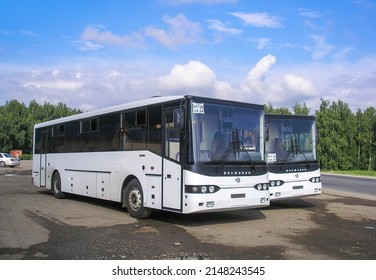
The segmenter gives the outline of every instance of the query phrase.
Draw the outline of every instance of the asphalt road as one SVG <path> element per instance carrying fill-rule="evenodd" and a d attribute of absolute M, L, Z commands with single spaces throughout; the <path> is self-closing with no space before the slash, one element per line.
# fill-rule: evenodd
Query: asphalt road
<path fill-rule="evenodd" d="M 116 203 L 76 196 L 61 200 L 55 199 L 50 192 L 32 185 L 30 171 L 24 164 L 22 168 L 0 169 L 0 259 L 5 260 L 15 259 L 38 260 L 46 259 L 63 260 L 95 260 L 99 259 L 118 260 L 222 259 L 243 260 L 324 259 L 357 260 L 376 259 L 376 199 L 370 196 L 366 199 L 333 190 L 326 191 L 321 195 L 272 203 L 268 208 L 206 214 L 184 215 L 159 211 L 155 211 L 149 220 L 138 220 L 131 217 Z"/>
<path fill-rule="evenodd" d="M 328 189 L 346 192 L 353 193 L 359 195 L 366 196 L 370 195 L 372 196 L 376 196 L 376 178 L 372 178 L 357 176 L 356 177 L 352 176 L 338 175 L 326 174 L 322 174 L 322 182 L 325 188 Z"/>

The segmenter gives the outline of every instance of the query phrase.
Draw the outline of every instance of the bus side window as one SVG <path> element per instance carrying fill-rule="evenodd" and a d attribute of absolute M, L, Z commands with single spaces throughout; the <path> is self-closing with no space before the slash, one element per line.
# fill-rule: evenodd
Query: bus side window
<path fill-rule="evenodd" d="M 123 119 L 122 124 L 122 150 L 137 150 L 146 149 L 145 129 L 145 125 L 146 126 L 143 114 L 139 113 L 142 111 L 134 111 L 130 112 L 127 112 L 121 115 Z M 140 123 L 140 125 L 136 124 Z"/>
<path fill-rule="evenodd" d="M 118 140 L 119 135 L 118 135 L 120 123 L 120 114 L 118 113 L 114 113 L 106 115 L 100 117 L 99 124 L 99 150 L 102 151 L 109 151 L 118 150 Z"/>
<path fill-rule="evenodd" d="M 171 113 L 167 113 L 165 117 L 166 117 L 165 124 L 165 156 L 166 156 L 174 160 L 179 161 L 180 159 L 180 129 L 174 127 L 173 118 L 173 114 Z"/>
<path fill-rule="evenodd" d="M 155 106 L 148 108 L 148 116 L 147 127 L 148 131 L 147 138 L 147 145 L 148 149 L 158 154 L 158 155 L 162 155 L 162 105 L 157 105 L 159 106 Z"/>

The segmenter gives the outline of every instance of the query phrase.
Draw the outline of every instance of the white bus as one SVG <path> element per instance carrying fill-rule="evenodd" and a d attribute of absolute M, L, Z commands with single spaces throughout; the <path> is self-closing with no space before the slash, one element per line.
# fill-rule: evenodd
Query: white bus
<path fill-rule="evenodd" d="M 320 170 L 317 158 L 316 147 L 316 122 L 314 116 L 280 115 L 266 114 L 266 141 L 265 148 L 269 179 L 270 199 L 275 200 L 321 194 L 322 188 Z"/>
<path fill-rule="evenodd" d="M 50 189 L 56 198 L 63 198 L 68 193 L 120 202 L 122 207 L 126 207 L 131 216 L 137 218 L 147 218 L 153 209 L 157 209 L 185 213 L 205 212 L 265 207 L 270 204 L 269 197 L 267 167 L 264 158 L 264 113 L 263 106 L 222 100 L 188 96 L 179 97 L 157 97 L 81 114 L 37 124 L 34 128 L 33 182 L 36 186 Z"/>

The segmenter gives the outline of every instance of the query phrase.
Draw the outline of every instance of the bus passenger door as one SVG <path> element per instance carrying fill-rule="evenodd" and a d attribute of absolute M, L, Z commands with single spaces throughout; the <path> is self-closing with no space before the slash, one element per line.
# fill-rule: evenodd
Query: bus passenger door
<path fill-rule="evenodd" d="M 162 208 L 165 208 L 173 210 L 182 211 L 182 184 L 181 175 L 180 152 L 180 132 L 179 128 L 174 128 L 173 119 L 173 111 L 164 112 L 163 122 L 164 126 L 164 144 L 163 151 L 164 155 L 163 162 L 163 181 Z"/>
<path fill-rule="evenodd" d="M 40 186 L 46 187 L 46 183 L 47 169 L 46 171 L 47 165 L 47 128 L 43 128 L 41 134 L 41 144 L 40 163 L 40 168 L 39 172 L 40 176 Z"/>

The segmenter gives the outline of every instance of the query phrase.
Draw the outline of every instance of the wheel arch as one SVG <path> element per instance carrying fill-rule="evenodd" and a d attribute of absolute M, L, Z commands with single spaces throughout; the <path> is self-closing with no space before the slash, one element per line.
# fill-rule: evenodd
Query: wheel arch
<path fill-rule="evenodd" d="M 127 206 L 126 204 L 125 191 L 128 185 L 131 180 L 136 179 L 140 182 L 137 177 L 133 175 L 129 175 L 124 179 L 121 190 L 121 202 L 122 208 L 126 208 Z"/>
<path fill-rule="evenodd" d="M 56 173 L 59 173 L 61 179 L 61 171 L 60 173 L 58 169 L 54 169 L 51 174 L 50 181 L 50 188 L 52 191 L 53 187 L 53 179 Z"/>

